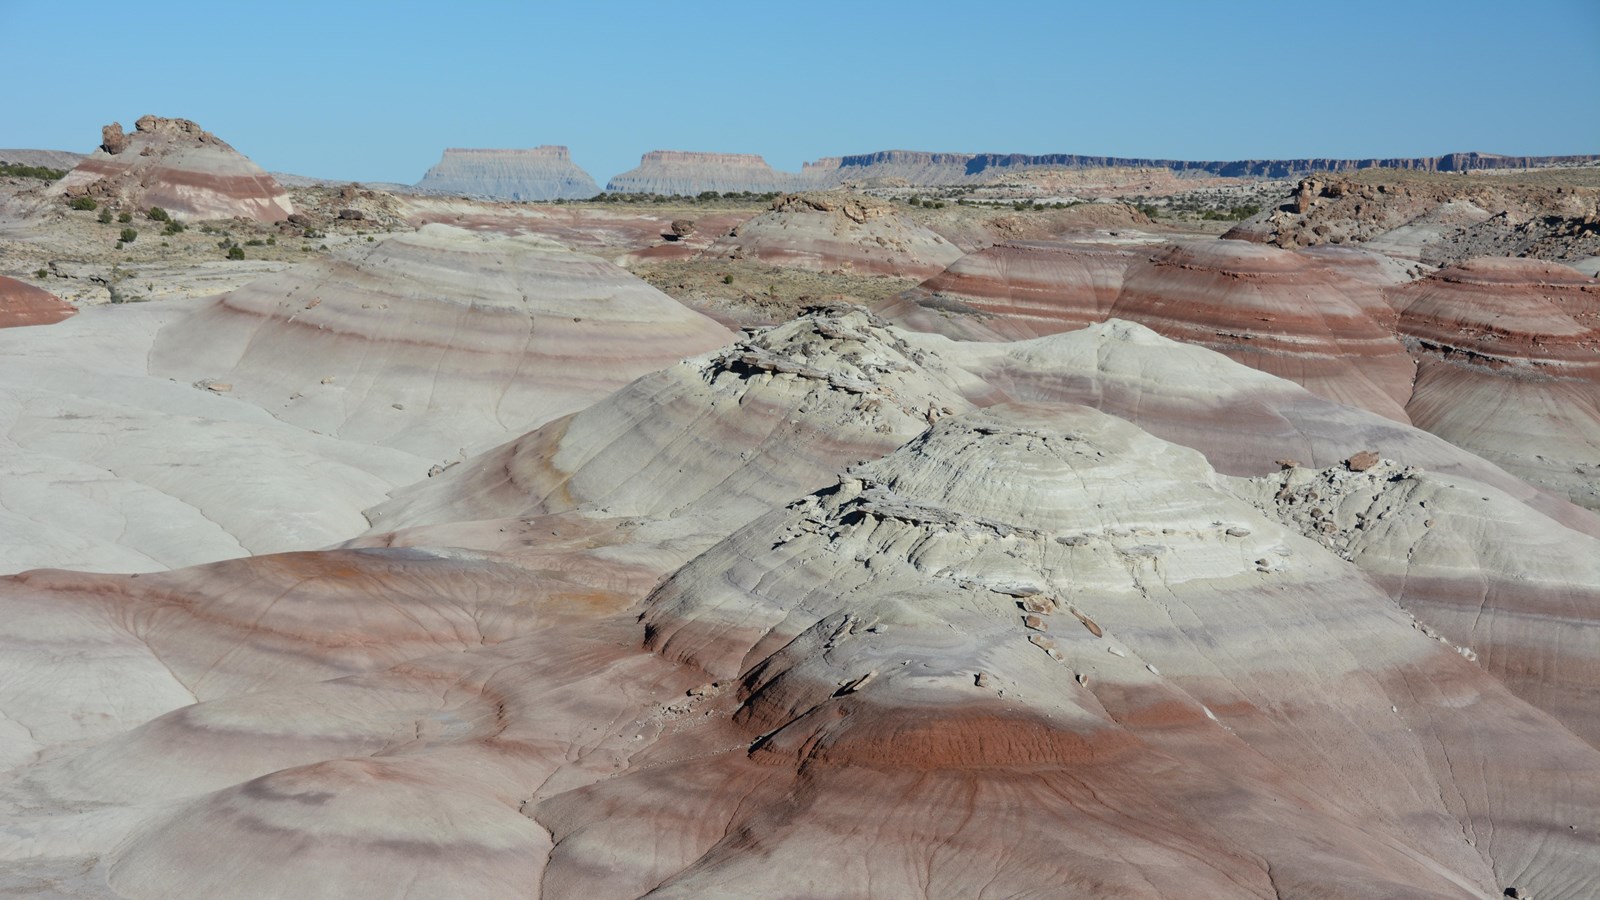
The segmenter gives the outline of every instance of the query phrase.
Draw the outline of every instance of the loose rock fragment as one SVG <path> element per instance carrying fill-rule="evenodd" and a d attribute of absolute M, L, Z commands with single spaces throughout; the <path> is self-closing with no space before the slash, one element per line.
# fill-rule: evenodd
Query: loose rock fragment
<path fill-rule="evenodd" d="M 1378 463 L 1380 458 L 1375 450 L 1364 450 L 1351 456 L 1345 462 L 1348 469 L 1353 472 L 1362 472 L 1372 468 Z"/>
<path fill-rule="evenodd" d="M 1072 613 L 1096 638 L 1103 636 L 1103 632 L 1099 625 L 1083 613 L 1073 608 Z"/>

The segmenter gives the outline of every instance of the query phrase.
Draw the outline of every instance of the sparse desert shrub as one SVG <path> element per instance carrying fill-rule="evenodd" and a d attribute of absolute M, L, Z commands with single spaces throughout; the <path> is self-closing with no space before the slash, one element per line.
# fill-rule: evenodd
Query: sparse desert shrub
<path fill-rule="evenodd" d="M 42 268 L 35 271 L 35 277 L 42 280 L 48 277 L 49 273 L 48 269 Z"/>
<path fill-rule="evenodd" d="M 123 228 L 120 233 L 120 241 L 125 244 L 134 242 L 138 235 L 138 230 L 131 228 Z"/>
<path fill-rule="evenodd" d="M 184 231 L 185 227 L 182 223 L 175 219 L 169 219 L 162 232 L 165 235 L 174 235 Z"/>
<path fill-rule="evenodd" d="M 264 246 L 265 242 L 260 239 L 250 239 L 245 242 L 245 246 Z"/>
<path fill-rule="evenodd" d="M 725 274 L 722 279 L 722 282 L 727 285 L 731 285 L 733 282 L 733 276 L 730 274 Z"/>
<path fill-rule="evenodd" d="M 0 176 L 7 177 L 19 177 L 53 181 L 58 180 L 65 176 L 66 172 L 41 166 L 33 166 L 0 162 Z"/>
<path fill-rule="evenodd" d="M 132 213 L 129 211 L 121 211 L 117 217 L 117 221 L 122 224 L 128 224 L 132 222 Z"/>
<path fill-rule="evenodd" d="M 171 220 L 169 213 L 162 208 L 155 206 L 151 206 L 146 213 L 148 218 L 155 221 L 166 222 Z"/>
<path fill-rule="evenodd" d="M 85 196 L 71 198 L 68 204 L 69 208 L 75 210 L 90 211 L 98 208 L 98 203 L 93 198 Z"/>
<path fill-rule="evenodd" d="M 101 209 L 97 217 L 97 221 L 102 224 L 111 224 L 113 216 L 112 210 L 108 207 Z"/>
<path fill-rule="evenodd" d="M 230 260 L 241 260 L 245 259 L 245 253 L 242 247 L 234 246 L 227 250 L 226 258 Z"/>
<path fill-rule="evenodd" d="M 275 246 L 277 242 L 275 236 L 268 236 L 266 239 L 266 244 L 270 246 Z"/>

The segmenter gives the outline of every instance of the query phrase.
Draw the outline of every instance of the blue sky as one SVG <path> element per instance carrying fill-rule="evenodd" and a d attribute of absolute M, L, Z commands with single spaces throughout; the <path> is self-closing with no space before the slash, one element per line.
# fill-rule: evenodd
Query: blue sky
<path fill-rule="evenodd" d="M 169 2 L 0 0 L 0 22 L 11 80 L 0 114 L 0 147 L 92 149 L 102 124 L 150 113 L 195 119 L 270 170 L 337 178 L 414 182 L 447 146 L 520 147 L 563 142 L 600 183 L 655 148 L 759 153 L 789 171 L 816 157 L 888 149 L 1082 153 L 1194 159 L 1409 156 L 1468 150 L 1522 154 L 1600 153 L 1600 0 L 1294 3 L 1284 2 L 867 2 L 591 2 L 587 3 Z"/>

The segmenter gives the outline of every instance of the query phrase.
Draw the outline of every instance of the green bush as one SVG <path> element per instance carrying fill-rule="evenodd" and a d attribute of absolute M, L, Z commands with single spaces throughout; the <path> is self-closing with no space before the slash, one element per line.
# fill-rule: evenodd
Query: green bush
<path fill-rule="evenodd" d="M 87 211 L 93 210 L 98 207 L 98 203 L 93 198 L 85 196 L 79 196 L 71 199 L 68 204 L 71 209 Z"/>
<path fill-rule="evenodd" d="M 155 221 L 166 222 L 171 220 L 170 215 L 163 209 L 156 206 L 151 206 L 146 214 L 148 218 Z"/>
<path fill-rule="evenodd" d="M 120 240 L 124 243 L 131 243 L 136 240 L 138 234 L 137 230 L 130 228 L 123 228 L 120 233 Z"/>
<path fill-rule="evenodd" d="M 39 279 L 44 279 L 48 277 L 49 273 L 48 269 L 42 268 L 35 271 L 35 276 Z"/>
<path fill-rule="evenodd" d="M 110 224 L 114 215 L 109 207 L 101 209 L 97 218 L 98 222 L 102 224 Z"/>
<path fill-rule="evenodd" d="M 0 176 L 9 177 L 19 177 L 53 181 L 58 180 L 67 175 L 66 171 L 53 169 L 41 166 L 33 166 L 0 162 Z"/>
<path fill-rule="evenodd" d="M 730 274 L 725 274 L 722 279 L 722 282 L 727 285 L 731 285 L 733 282 L 733 276 Z"/>
<path fill-rule="evenodd" d="M 132 222 L 132 213 L 128 211 L 123 211 L 118 214 L 117 219 L 118 222 L 124 224 L 128 224 Z"/>
<path fill-rule="evenodd" d="M 234 246 L 227 250 L 226 258 L 230 260 L 241 260 L 245 259 L 245 253 L 242 247 Z"/>
<path fill-rule="evenodd" d="M 259 246 L 264 246 L 265 242 L 260 239 L 250 239 L 245 242 L 245 246 L 250 246 L 254 247 Z"/>
<path fill-rule="evenodd" d="M 162 232 L 163 235 L 174 235 L 184 231 L 185 227 L 182 223 L 175 219 L 169 219 Z"/>
<path fill-rule="evenodd" d="M 275 236 L 270 236 L 266 238 L 265 243 L 270 246 L 275 246 L 277 242 Z"/>

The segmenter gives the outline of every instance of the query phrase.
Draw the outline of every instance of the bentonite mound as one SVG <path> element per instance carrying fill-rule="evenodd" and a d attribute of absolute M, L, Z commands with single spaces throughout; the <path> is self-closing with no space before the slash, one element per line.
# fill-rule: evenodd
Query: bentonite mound
<path fill-rule="evenodd" d="M 1075 329 L 1107 319 L 1120 292 L 1126 272 L 1140 257 L 1134 250 L 1084 244 L 1038 241 L 1009 241 L 963 256 L 941 273 L 879 307 L 878 312 L 904 326 L 967 340 L 1021 340 Z"/>
<path fill-rule="evenodd" d="M 606 261 L 531 236 L 505 237 L 436 224 L 359 249 L 348 257 L 319 261 L 251 283 L 163 331 L 154 351 L 155 368 L 184 380 L 213 379 L 231 384 L 232 393 L 272 411 L 274 417 L 325 433 L 434 456 L 506 437 L 588 405 L 634 378 L 729 341 L 730 332 Z"/>
<path fill-rule="evenodd" d="M 156 207 L 187 217 L 204 219 L 241 217 L 268 222 L 282 221 L 294 211 L 285 190 L 259 166 L 190 120 L 141 116 L 133 133 L 125 134 L 117 122 L 104 128 L 101 148 L 82 161 L 56 187 L 56 192 L 69 196 L 88 196 L 114 204 L 141 209 Z"/>
<path fill-rule="evenodd" d="M 1584 506 L 1600 509 L 1600 282 L 1559 264 L 1534 260 L 1487 258 L 1449 267 L 1428 278 L 1388 292 L 1399 314 L 1399 329 L 1420 362 L 1407 411 L 1414 423 L 1500 464 L 1531 483 L 1548 488 Z"/>
<path fill-rule="evenodd" d="M 827 309 L 666 370 L 444 476 L 435 498 L 406 507 L 424 527 L 371 539 L 413 546 L 282 554 L 132 578 L 41 571 L 0 580 L 1 708 L 13 739 L 0 745 L 0 889 L 177 900 L 225 895 L 665 896 L 1053 896 L 1468 897 L 1594 893 L 1600 774 L 1594 711 L 1598 541 L 1544 514 L 1564 507 L 1444 441 L 1123 321 L 1006 346 L 902 333 L 856 310 Z M 1291 450 L 1320 467 L 1243 480 L 1218 474 L 1214 457 Z M 1100 404 L 1002 402 L 1025 392 Z M 1573 524 L 1600 525 L 1567 505 Z"/>
<path fill-rule="evenodd" d="M 375 527 L 387 530 L 458 521 L 502 518 L 603 507 L 609 515 L 671 517 L 680 524 L 703 516 L 722 529 L 744 523 L 782 501 L 828 483 L 842 459 L 868 459 L 884 454 L 927 427 L 928 421 L 970 408 L 971 377 L 908 345 L 882 321 L 859 308 L 843 306 L 823 309 L 640 379 L 583 411 L 555 422 L 412 489 L 369 513 Z"/>
<path fill-rule="evenodd" d="M 47 291 L 21 281 L 0 275 L 0 328 L 52 324 L 63 320 L 75 314 L 76 308 Z"/>
<path fill-rule="evenodd" d="M 571 161 L 568 147 L 547 145 L 529 149 L 481 149 L 447 148 L 438 164 L 429 170 L 416 187 L 423 190 L 517 201 L 565 199 L 584 199 L 595 196 L 601 191 L 590 175 Z"/>
<path fill-rule="evenodd" d="M 748 258 L 779 266 L 790 266 L 820 271 L 926 278 L 938 273 L 962 256 L 961 250 L 934 231 L 901 218 L 889 203 L 849 193 L 783 195 L 773 202 L 768 211 L 741 224 L 713 244 L 707 253 L 739 259 Z"/>
<path fill-rule="evenodd" d="M 706 191 L 763 193 L 791 189 L 795 177 L 775 171 L 758 155 L 661 150 L 644 153 L 638 167 L 612 177 L 606 186 L 607 192 L 696 195 Z"/>
<path fill-rule="evenodd" d="M 1379 289 L 1403 280 L 1405 274 L 1376 255 L 1342 250 L 1309 255 L 1234 240 L 1179 243 L 1141 252 L 1086 243 L 1004 243 L 965 257 L 941 274 L 879 308 L 881 313 L 906 326 L 968 340 L 1014 340 L 1066 331 L 1113 316 L 1138 321 L 1167 336 L 1215 349 L 1251 366 L 1299 382 L 1321 395 L 1402 420 L 1415 368 L 1393 330 L 1393 315 Z"/>

